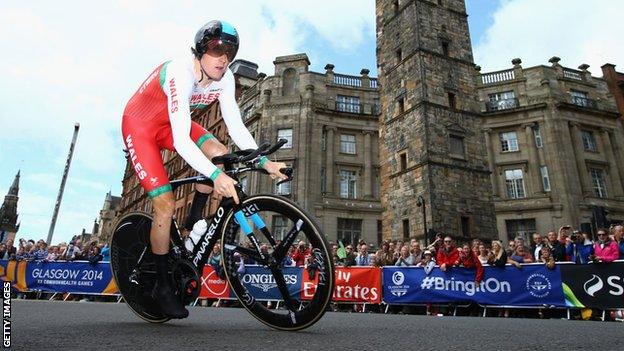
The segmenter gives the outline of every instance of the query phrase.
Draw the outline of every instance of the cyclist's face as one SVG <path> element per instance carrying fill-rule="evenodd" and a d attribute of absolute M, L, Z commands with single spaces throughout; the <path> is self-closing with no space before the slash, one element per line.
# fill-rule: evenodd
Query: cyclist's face
<path fill-rule="evenodd" d="M 219 56 L 210 52 L 202 55 L 201 62 L 203 68 L 213 80 L 220 80 L 224 75 L 228 68 L 229 62 L 228 57 L 224 52 Z"/>

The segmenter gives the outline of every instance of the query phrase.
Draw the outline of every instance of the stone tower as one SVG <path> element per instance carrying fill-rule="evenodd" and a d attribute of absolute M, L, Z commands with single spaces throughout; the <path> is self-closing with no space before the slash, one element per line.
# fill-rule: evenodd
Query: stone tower
<path fill-rule="evenodd" d="M 384 238 L 423 237 L 424 230 L 421 205 L 424 199 L 427 228 L 459 238 L 497 238 L 495 215 L 491 192 L 485 142 L 481 128 L 475 80 L 475 71 L 464 0 L 398 0 L 388 1 L 376 0 L 377 42 L 377 58 L 381 91 L 382 118 L 380 124 L 381 201 L 383 209 L 382 228 Z"/>
<path fill-rule="evenodd" d="M 20 171 L 18 171 L 0 209 L 0 242 L 5 242 L 9 239 L 14 239 L 16 234 L 19 229 L 19 225 L 17 222 L 18 217 L 17 210 L 19 187 Z"/>

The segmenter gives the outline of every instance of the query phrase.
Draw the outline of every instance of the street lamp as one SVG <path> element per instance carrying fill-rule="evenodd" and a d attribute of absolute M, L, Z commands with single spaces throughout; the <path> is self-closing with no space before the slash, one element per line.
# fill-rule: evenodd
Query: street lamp
<path fill-rule="evenodd" d="M 427 229 L 426 216 L 426 203 L 424 198 L 422 195 L 418 195 L 417 200 L 417 206 L 422 208 L 422 217 L 423 221 L 424 229 L 425 247 L 429 246 L 428 245 Z"/>

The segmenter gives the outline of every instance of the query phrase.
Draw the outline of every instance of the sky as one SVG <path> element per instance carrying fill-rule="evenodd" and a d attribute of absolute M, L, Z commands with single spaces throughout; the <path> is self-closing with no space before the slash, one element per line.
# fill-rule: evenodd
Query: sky
<path fill-rule="evenodd" d="M 18 169 L 21 173 L 18 211 L 21 224 L 18 237 L 37 239 L 46 238 L 75 122 L 81 126 L 52 243 L 67 241 L 84 228 L 90 232 L 108 191 L 119 196 L 125 162 L 120 132 L 121 115 L 128 99 L 155 66 L 170 58 L 188 55 L 195 31 L 210 19 L 218 18 L 232 23 L 239 31 L 241 46 L 237 57 L 258 63 L 260 72 L 273 75 L 275 57 L 306 52 L 311 62 L 310 70 L 320 72 L 327 63 L 333 63 L 337 73 L 359 75 L 361 68 L 368 68 L 376 77 L 375 38 L 375 2 L 371 0 L 309 1 L 268 0 L 264 1 L 229 0 L 216 9 L 213 2 L 188 0 L 180 1 L 118 0 L 95 2 L 58 0 L 52 1 L 4 2 L 0 16 L 0 75 L 4 84 L 0 84 L 0 199 L 6 194 Z M 608 61 L 624 71 L 624 47 L 616 47 L 615 34 L 624 32 L 624 21 L 618 21 L 617 14 L 624 12 L 624 1 L 596 0 L 589 6 L 586 0 L 465 0 L 475 60 L 485 72 L 510 68 L 512 58 L 520 57 L 524 67 L 546 64 L 551 56 L 560 56 L 562 65 L 574 68 L 583 63 L 590 64 L 590 72 L 601 77 L 600 66 Z"/>

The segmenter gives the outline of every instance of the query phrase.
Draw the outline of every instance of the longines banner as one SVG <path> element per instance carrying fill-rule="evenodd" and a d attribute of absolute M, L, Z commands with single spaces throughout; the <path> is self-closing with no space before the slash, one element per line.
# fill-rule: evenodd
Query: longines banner
<path fill-rule="evenodd" d="M 624 262 L 615 262 L 611 263 L 584 265 L 560 265 L 566 301 L 567 306 L 571 307 L 584 308 L 582 307 L 604 309 L 621 308 L 624 304 Z"/>
<path fill-rule="evenodd" d="M 529 306 L 565 306 L 559 266 L 552 270 L 547 269 L 544 265 L 538 265 L 525 265 L 520 269 L 509 266 L 503 268 L 493 267 L 485 267 L 484 278 L 478 285 L 475 281 L 475 271 L 463 268 L 452 268 L 444 272 L 438 269 L 433 269 L 429 275 L 425 274 L 424 269 L 415 267 L 383 267 L 383 301 L 390 304 L 403 303 L 431 303 L 474 302 L 487 305 Z"/>
<path fill-rule="evenodd" d="M 40 290 L 48 292 L 66 292 L 86 294 L 117 294 L 118 290 L 111 273 L 109 262 L 93 264 L 86 262 L 48 262 L 42 261 L 36 262 L 0 260 L 0 279 L 7 281 L 11 281 L 14 288 L 19 291 Z"/>

